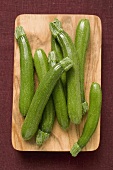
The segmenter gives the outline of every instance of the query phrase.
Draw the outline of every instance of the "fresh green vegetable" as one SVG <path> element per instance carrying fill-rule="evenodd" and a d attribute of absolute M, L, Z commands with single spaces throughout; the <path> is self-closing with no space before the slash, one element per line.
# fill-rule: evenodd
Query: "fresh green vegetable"
<path fill-rule="evenodd" d="M 58 39 L 55 39 L 52 35 L 51 40 L 51 50 L 54 51 L 55 51 L 56 57 L 57 57 L 56 62 L 58 62 L 63 59 L 63 54 L 60 46 L 57 40 Z M 61 76 L 61 80 L 64 88 L 65 94 L 66 96 L 66 73 L 64 72 Z"/>
<path fill-rule="evenodd" d="M 57 118 L 59 124 L 63 129 L 67 129 L 69 126 L 69 119 L 67 109 L 66 100 L 64 91 L 63 86 L 61 80 L 62 79 L 59 79 L 56 84 L 54 88 L 52 93 L 54 102 L 55 109 Z M 51 51 L 48 56 L 48 61 L 50 65 L 50 67 L 54 67 L 52 66 L 56 65 L 56 55 L 54 51 Z"/>
<path fill-rule="evenodd" d="M 42 145 L 44 141 L 48 139 L 53 127 L 55 116 L 54 104 L 53 103 L 52 96 L 50 96 L 43 112 L 43 113 L 40 125 L 39 127 L 40 127 L 37 133 L 36 138 L 36 142 L 38 145 Z M 48 71 L 49 70 L 49 66 L 47 57 L 45 53 L 42 49 L 38 49 L 38 51 L 37 49 L 34 55 L 34 63 L 36 71 L 36 72 L 38 76 L 39 83 L 41 82 L 45 75 Z"/>
<path fill-rule="evenodd" d="M 80 84 L 81 90 L 81 94 L 83 109 L 83 114 L 85 114 L 87 112 L 88 108 L 88 104 L 85 99 L 84 84 L 84 71 L 86 56 L 86 51 L 89 43 L 90 33 L 90 24 L 88 19 L 81 19 L 79 23 L 78 24 L 76 31 L 75 42 L 75 47 L 77 52 L 77 56 L 79 60 L 80 77 Z"/>
<path fill-rule="evenodd" d="M 40 146 L 49 138 L 50 134 L 40 130 L 39 128 L 36 138 L 36 143 L 39 147 Z"/>
<path fill-rule="evenodd" d="M 27 38 L 25 33 L 22 27 L 20 26 L 16 27 L 15 36 L 17 40 L 19 46 L 20 52 L 20 90 L 19 107 L 20 111 L 23 116 L 26 116 L 27 113 L 33 97 L 34 93 L 34 73 L 33 62 L 31 50 L 30 45 Z"/>
<path fill-rule="evenodd" d="M 41 120 L 43 111 L 48 100 L 56 83 L 60 77 L 61 75 L 64 71 L 68 71 L 73 65 L 73 63 L 71 59 L 67 57 L 66 57 L 48 71 L 41 82 L 40 83 L 36 91 L 30 106 L 26 117 L 22 127 L 21 133 L 24 140 L 28 140 L 33 137 L 38 129 L 39 124 Z"/>
<path fill-rule="evenodd" d="M 71 122 L 76 123 L 74 124 L 79 124 L 81 122 L 82 116 L 82 108 L 81 95 L 80 88 L 79 71 L 79 64 L 77 59 L 75 47 L 69 35 L 61 28 L 61 24 L 58 23 L 61 22 L 57 19 L 55 19 L 55 21 L 50 23 L 50 29 L 54 38 L 56 38 L 59 43 L 61 47 L 63 52 L 63 56 L 65 57 L 69 57 L 73 62 L 73 67 L 68 71 L 67 76 L 67 100 L 68 112 Z"/>
<path fill-rule="evenodd" d="M 89 102 L 90 100 L 88 115 L 83 131 L 81 136 L 77 142 L 77 143 L 74 144 L 70 152 L 74 157 L 77 156 L 77 155 L 88 142 L 91 137 L 95 131 L 99 120 L 101 109 L 102 97 L 102 93 L 100 85 L 97 83 L 92 83 L 90 90 L 90 97 Z"/>

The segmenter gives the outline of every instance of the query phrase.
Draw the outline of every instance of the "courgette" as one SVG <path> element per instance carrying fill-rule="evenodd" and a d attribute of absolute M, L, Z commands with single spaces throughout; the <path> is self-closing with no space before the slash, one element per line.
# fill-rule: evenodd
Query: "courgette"
<path fill-rule="evenodd" d="M 51 51 L 54 51 L 56 55 L 56 62 L 58 62 L 63 59 L 63 53 L 59 43 L 58 43 L 57 39 L 54 38 L 52 34 L 51 39 Z M 64 72 L 61 76 L 61 80 L 64 88 L 65 96 L 66 94 L 66 73 Z"/>
<path fill-rule="evenodd" d="M 20 111 L 23 116 L 26 116 L 27 113 L 33 97 L 34 93 L 34 71 L 33 60 L 30 45 L 26 35 L 24 31 L 23 27 L 19 26 L 16 29 L 15 33 L 15 37 L 18 43 L 20 52 L 20 92 L 19 103 L 19 107 Z"/>
<path fill-rule="evenodd" d="M 71 149 L 70 153 L 75 157 L 82 149 L 87 144 L 89 140 L 92 136 L 95 131 L 98 124 L 99 119 L 101 110 L 102 98 L 102 92 L 101 88 L 99 84 L 94 82 L 94 84 L 93 82 L 90 89 L 89 108 L 88 115 L 84 126 L 82 134 L 78 140 L 73 146 Z"/>
<path fill-rule="evenodd" d="M 60 21 L 57 19 L 54 20 L 54 21 L 50 23 L 50 29 L 52 33 L 52 34 L 58 41 L 61 47 L 63 52 L 63 56 L 65 57 L 69 57 L 73 62 L 73 66 L 68 72 L 66 75 L 67 85 L 67 102 L 68 112 L 71 122 L 76 123 L 74 124 L 79 124 L 81 122 L 82 116 L 82 106 L 81 97 L 80 86 L 79 69 L 78 60 L 76 54 L 76 52 L 74 44 L 71 39 L 69 35 L 63 30 L 59 23 Z"/>
<path fill-rule="evenodd" d="M 56 84 L 53 90 L 52 94 L 55 108 L 56 115 L 58 122 L 62 129 L 66 130 L 69 126 L 69 119 L 67 109 L 66 100 L 63 86 L 61 80 L 62 79 L 59 79 Z M 50 67 L 52 67 L 56 64 L 57 56 L 56 58 L 56 53 L 53 51 L 51 51 L 48 56 L 48 61 L 50 65 Z"/>
<path fill-rule="evenodd" d="M 26 117 L 22 126 L 21 133 L 24 140 L 28 140 L 32 138 L 35 134 L 38 129 L 40 121 L 41 121 L 43 111 L 48 100 L 56 83 L 60 77 L 61 75 L 64 71 L 68 71 L 73 65 L 73 63 L 71 59 L 67 57 L 66 57 L 53 67 L 49 70 L 43 78 L 43 79 L 40 83 L 36 91 L 30 106 Z"/>
<path fill-rule="evenodd" d="M 80 79 L 81 95 L 83 110 L 83 114 L 85 114 L 87 112 L 88 108 L 88 104 L 86 100 L 85 99 L 84 84 L 84 71 L 85 67 L 86 55 L 86 51 L 89 43 L 90 33 L 90 24 L 88 19 L 81 19 L 77 26 L 75 40 L 75 47 L 77 52 L 77 56 L 79 61 Z"/>
<path fill-rule="evenodd" d="M 36 142 L 38 145 L 42 145 L 49 137 L 53 127 L 55 116 L 55 112 L 52 96 L 50 96 L 46 105 L 44 109 L 40 125 L 39 124 L 39 129 L 36 136 Z M 48 72 L 49 68 L 48 60 L 46 55 L 44 51 L 45 50 L 39 49 L 35 51 L 34 58 L 34 64 L 38 78 L 38 82 L 40 83 L 47 72 Z"/>

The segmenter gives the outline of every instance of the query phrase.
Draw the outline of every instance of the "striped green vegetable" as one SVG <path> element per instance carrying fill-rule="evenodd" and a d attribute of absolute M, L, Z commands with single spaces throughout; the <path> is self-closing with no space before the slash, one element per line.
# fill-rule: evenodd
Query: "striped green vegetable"
<path fill-rule="evenodd" d="M 15 37 L 18 43 L 20 52 L 20 92 L 19 103 L 19 107 L 20 111 L 23 116 L 26 116 L 27 113 L 33 97 L 34 93 L 34 75 L 33 60 L 30 45 L 28 41 L 27 37 L 24 31 L 23 27 L 19 26 L 16 29 L 15 33 Z"/>
<path fill-rule="evenodd" d="M 57 119 L 60 126 L 65 130 L 69 127 L 69 119 L 67 109 L 66 100 L 64 91 L 63 86 L 61 80 L 62 79 L 59 79 L 56 84 L 54 88 L 52 93 L 53 97 L 54 103 L 56 114 Z M 53 51 L 51 51 L 48 56 L 48 61 L 50 65 L 50 67 L 53 67 L 56 63 L 56 57 L 57 59 L 55 52 Z"/>
<path fill-rule="evenodd" d="M 56 62 L 58 62 L 62 60 L 63 58 L 63 53 L 59 43 L 58 43 L 57 39 L 55 39 L 52 35 L 51 38 L 51 50 L 55 52 L 57 60 L 56 58 Z M 66 96 L 66 73 L 64 72 L 61 76 L 61 80 L 64 88 L 65 94 Z"/>
<path fill-rule="evenodd" d="M 65 57 L 69 57 L 73 62 L 73 66 L 68 72 L 66 76 L 67 76 L 66 81 L 67 79 L 67 100 L 68 112 L 71 122 L 76 123 L 74 124 L 79 124 L 81 122 L 82 116 L 82 105 L 81 98 L 80 85 L 79 70 L 78 59 L 77 59 L 75 47 L 70 37 L 61 27 L 59 23 L 60 21 L 57 19 L 54 20 L 54 21 L 50 23 L 50 29 L 54 38 L 56 38 L 59 43 L 61 47 L 63 52 L 63 56 Z"/>
<path fill-rule="evenodd" d="M 96 129 L 99 119 L 101 110 L 102 98 L 102 91 L 100 85 L 97 83 L 92 83 L 90 90 L 89 109 L 88 114 L 84 127 L 81 137 L 78 140 L 73 146 L 71 149 L 70 153 L 75 157 L 82 149 L 87 144 L 89 140 L 92 136 Z"/>
<path fill-rule="evenodd" d="M 53 127 L 55 116 L 55 112 L 52 96 L 50 96 L 48 101 L 44 109 L 41 121 L 38 132 L 37 131 L 36 139 L 36 143 L 39 145 L 41 145 L 48 139 Z M 45 53 L 42 49 L 38 49 L 38 51 L 37 49 L 34 55 L 34 63 L 37 75 L 38 75 L 38 79 L 39 83 L 41 82 L 45 75 L 48 71 L 49 70 L 49 66 L 47 57 Z"/>
<path fill-rule="evenodd" d="M 61 75 L 64 71 L 68 71 L 73 65 L 73 64 L 72 60 L 67 57 L 62 60 L 48 71 L 41 82 L 40 83 L 36 91 L 30 106 L 26 117 L 24 122 L 22 126 L 21 133 L 24 140 L 28 140 L 32 138 L 35 134 L 38 129 L 40 121 L 41 121 L 43 111 L 52 92 L 53 88 L 54 88 L 56 83 L 60 77 Z"/>
<path fill-rule="evenodd" d="M 84 84 L 84 71 L 86 56 L 86 51 L 89 43 L 90 33 L 90 24 L 88 19 L 81 19 L 77 26 L 75 40 L 75 47 L 77 52 L 77 56 L 79 61 L 80 77 L 80 83 L 81 91 L 81 95 L 83 110 L 83 114 L 85 114 L 87 112 L 88 108 L 88 104 L 85 99 Z"/>

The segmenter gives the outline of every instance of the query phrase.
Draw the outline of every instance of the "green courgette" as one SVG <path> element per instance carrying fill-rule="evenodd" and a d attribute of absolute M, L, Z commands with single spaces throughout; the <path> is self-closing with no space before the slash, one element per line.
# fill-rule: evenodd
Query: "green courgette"
<path fill-rule="evenodd" d="M 89 140 L 92 136 L 96 129 L 99 119 L 101 110 L 102 98 L 102 91 L 100 85 L 97 83 L 92 83 L 90 90 L 89 107 L 88 115 L 84 126 L 82 134 L 78 140 L 73 146 L 71 149 L 70 153 L 75 157 L 82 149 L 87 144 Z"/>
<path fill-rule="evenodd" d="M 61 49 L 60 45 L 57 40 L 58 39 L 55 39 L 52 35 L 51 38 L 51 51 L 55 51 L 56 57 L 57 57 L 56 61 L 57 60 L 56 62 L 58 62 L 63 59 L 63 53 Z M 61 80 L 64 88 L 65 94 L 66 96 L 66 73 L 64 72 L 61 76 Z"/>
<path fill-rule="evenodd" d="M 87 112 L 88 108 L 88 104 L 85 99 L 84 84 L 84 71 L 86 56 L 86 51 L 89 43 L 90 33 L 90 24 L 88 19 L 81 19 L 77 26 L 75 40 L 75 47 L 77 52 L 77 56 L 79 61 L 80 79 L 81 95 L 83 110 L 83 114 L 85 114 Z"/>
<path fill-rule="evenodd" d="M 52 96 L 50 96 L 48 101 L 44 109 L 40 125 L 39 124 L 39 129 L 36 136 L 36 142 L 38 145 L 42 145 L 44 142 L 45 141 L 48 139 L 53 127 L 55 116 L 55 112 Z M 37 49 L 34 55 L 34 63 L 36 71 L 38 78 L 38 82 L 40 83 L 45 75 L 48 71 L 49 70 L 49 66 L 47 57 L 45 53 L 42 49 L 38 49 L 38 51 Z"/>
<path fill-rule="evenodd" d="M 54 102 L 55 109 L 56 115 L 58 122 L 62 129 L 66 130 L 69 126 L 69 119 L 67 109 L 66 100 L 63 86 L 61 80 L 62 79 L 59 79 L 56 84 L 53 90 L 52 94 Z M 53 67 L 56 63 L 57 58 L 55 52 L 53 51 L 51 51 L 48 56 L 48 61 L 50 65 L 50 67 Z"/>
<path fill-rule="evenodd" d="M 65 57 L 69 57 L 73 62 L 73 66 L 68 72 L 66 76 L 67 84 L 67 102 L 68 112 L 71 122 L 76 123 L 74 124 L 79 124 L 81 122 L 82 116 L 82 107 L 81 96 L 80 87 L 79 70 L 79 65 L 78 60 L 76 54 L 75 46 L 72 41 L 70 37 L 62 28 L 59 23 L 60 21 L 58 19 L 54 19 L 56 20 L 50 23 L 50 29 L 54 38 L 56 38 L 59 43 L 61 47 L 63 52 L 63 56 Z"/>
<path fill-rule="evenodd" d="M 71 59 L 67 57 L 66 57 L 53 67 L 49 70 L 43 78 L 43 79 L 40 83 L 36 91 L 30 106 L 26 117 L 22 126 L 21 133 L 24 140 L 28 140 L 32 138 L 35 134 L 38 129 L 39 124 L 41 120 L 43 111 L 48 100 L 56 83 L 60 77 L 61 75 L 64 71 L 68 71 L 73 65 L 73 63 Z"/>
<path fill-rule="evenodd" d="M 20 92 L 19 103 L 19 107 L 20 111 L 23 116 L 26 116 L 27 113 L 33 97 L 34 93 L 34 71 L 33 60 L 30 45 L 27 38 L 25 33 L 22 27 L 20 26 L 19 25 L 16 29 L 15 34 L 16 39 L 18 43 L 20 51 Z"/>

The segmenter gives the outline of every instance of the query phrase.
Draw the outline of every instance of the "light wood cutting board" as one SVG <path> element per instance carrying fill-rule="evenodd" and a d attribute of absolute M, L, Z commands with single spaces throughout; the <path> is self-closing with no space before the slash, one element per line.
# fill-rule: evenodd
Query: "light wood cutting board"
<path fill-rule="evenodd" d="M 96 16 L 92 15 L 64 15 L 58 14 L 44 15 L 24 14 L 18 16 L 15 21 L 15 28 L 20 25 L 24 28 L 31 46 L 33 56 L 36 49 L 41 48 L 48 54 L 51 48 L 51 36 L 49 28 L 49 22 L 53 21 L 57 17 L 62 23 L 64 29 L 71 37 L 74 42 L 74 40 L 76 27 L 81 18 L 85 18 L 89 19 L 91 28 L 90 43 L 87 52 L 85 70 L 85 91 L 86 99 L 89 103 L 89 93 L 90 87 L 92 82 L 97 82 L 101 85 L 101 48 L 102 32 L 101 23 L 100 19 Z M 15 149 L 21 151 L 70 151 L 70 149 L 80 136 L 81 135 L 86 118 L 87 115 L 84 117 L 80 125 L 75 126 L 74 124 L 70 124 L 68 131 L 63 131 L 58 124 L 56 119 L 52 133 L 49 139 L 39 148 L 35 143 L 35 138 L 29 141 L 24 141 L 21 136 L 21 128 L 24 120 L 19 111 L 19 103 L 20 81 L 20 58 L 19 49 L 16 41 L 14 38 L 14 66 L 13 89 L 13 95 L 12 118 L 12 144 Z M 90 151 L 95 150 L 98 148 L 100 140 L 100 119 L 97 128 L 94 134 L 89 142 L 83 150 L 84 151 Z M 37 83 L 37 78 L 35 80 Z"/>

